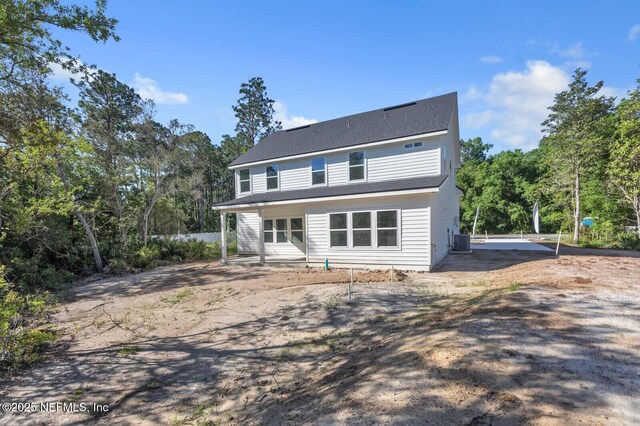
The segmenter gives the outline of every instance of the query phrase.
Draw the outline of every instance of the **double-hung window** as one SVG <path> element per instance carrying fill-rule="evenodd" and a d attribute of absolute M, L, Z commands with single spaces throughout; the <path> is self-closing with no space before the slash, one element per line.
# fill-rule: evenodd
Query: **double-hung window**
<path fill-rule="evenodd" d="M 279 185 L 278 181 L 279 177 L 278 166 L 276 165 L 271 165 L 266 167 L 266 180 L 267 190 L 271 190 L 278 189 Z"/>
<path fill-rule="evenodd" d="M 250 170 L 248 169 L 243 169 L 239 171 L 240 188 L 240 192 L 243 193 L 250 192 L 251 190 L 250 175 Z"/>
<path fill-rule="evenodd" d="M 267 243 L 272 243 L 274 242 L 273 229 L 273 220 L 271 219 L 267 219 L 265 220 L 264 221 L 264 242 Z"/>
<path fill-rule="evenodd" d="M 349 153 L 349 181 L 360 180 L 364 180 L 365 176 L 364 155 L 364 151 L 358 151 Z"/>
<path fill-rule="evenodd" d="M 330 247 L 347 247 L 347 213 L 339 213 L 337 214 L 330 214 Z"/>
<path fill-rule="evenodd" d="M 325 157 L 319 157 L 313 159 L 311 163 L 312 177 L 312 185 L 316 185 L 325 184 L 326 180 L 325 165 Z"/>
<path fill-rule="evenodd" d="M 352 215 L 352 239 L 354 247 L 371 247 L 372 236 L 371 229 L 371 212 L 354 212 Z"/>
<path fill-rule="evenodd" d="M 276 219 L 276 242 L 279 243 L 285 243 L 288 241 L 287 234 L 287 219 Z"/>
<path fill-rule="evenodd" d="M 295 244 L 296 243 L 304 243 L 303 232 L 303 225 L 302 218 L 290 218 L 291 232 L 291 242 Z"/>
<path fill-rule="evenodd" d="M 392 210 L 390 211 L 379 211 L 376 213 L 377 217 L 377 247 L 394 247 L 398 246 L 398 229 L 397 210 Z"/>

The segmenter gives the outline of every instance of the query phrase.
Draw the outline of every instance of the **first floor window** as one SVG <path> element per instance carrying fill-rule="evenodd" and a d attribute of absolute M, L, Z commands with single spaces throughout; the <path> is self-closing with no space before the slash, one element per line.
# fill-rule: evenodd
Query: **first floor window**
<path fill-rule="evenodd" d="M 276 242 L 279 243 L 285 243 L 288 241 L 287 234 L 287 220 L 285 219 L 276 219 Z"/>
<path fill-rule="evenodd" d="M 356 152 L 349 153 L 349 180 L 362 180 L 365 178 L 364 167 L 364 151 L 358 151 Z"/>
<path fill-rule="evenodd" d="M 278 189 L 278 166 L 276 165 L 266 166 L 266 178 L 267 190 L 274 189 Z"/>
<path fill-rule="evenodd" d="M 395 247 L 398 245 L 397 238 L 398 229 L 397 218 L 397 211 L 394 210 L 390 211 L 379 211 L 376 213 L 377 217 L 377 247 Z"/>
<path fill-rule="evenodd" d="M 354 247 L 371 247 L 371 212 L 354 212 L 352 215 L 352 238 Z"/>
<path fill-rule="evenodd" d="M 347 213 L 340 213 L 338 214 L 330 214 L 330 247 L 347 247 Z"/>
<path fill-rule="evenodd" d="M 239 174 L 240 182 L 240 191 L 241 193 L 250 192 L 251 188 L 250 181 L 250 170 L 248 169 L 242 169 L 244 170 L 240 170 Z"/>
<path fill-rule="evenodd" d="M 291 243 L 304 243 L 303 232 L 303 225 L 302 218 L 290 218 L 291 230 Z"/>
<path fill-rule="evenodd" d="M 264 220 L 264 239 L 265 243 L 272 243 L 274 242 L 273 235 L 273 220 L 269 219 L 265 219 L 267 220 Z"/>

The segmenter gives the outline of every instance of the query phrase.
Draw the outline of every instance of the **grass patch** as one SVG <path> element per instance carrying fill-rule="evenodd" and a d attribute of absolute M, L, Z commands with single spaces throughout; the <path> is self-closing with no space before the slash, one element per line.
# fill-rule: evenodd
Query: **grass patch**
<path fill-rule="evenodd" d="M 514 292 L 518 290 L 521 286 L 521 284 L 516 282 L 514 282 L 507 287 L 507 291 L 512 292 Z"/>
<path fill-rule="evenodd" d="M 135 346 L 124 346 L 116 351 L 117 354 L 123 356 L 128 356 L 133 355 L 139 352 L 139 348 Z"/>
<path fill-rule="evenodd" d="M 171 296 L 164 299 L 163 300 L 164 302 L 169 304 L 171 305 L 175 305 L 180 303 L 186 299 L 194 295 L 194 293 L 192 289 L 184 289 L 177 292 Z"/>

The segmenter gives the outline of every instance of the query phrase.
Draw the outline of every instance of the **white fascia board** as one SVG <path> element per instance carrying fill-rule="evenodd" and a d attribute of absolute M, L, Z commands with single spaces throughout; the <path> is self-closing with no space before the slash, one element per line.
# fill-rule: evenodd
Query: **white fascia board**
<path fill-rule="evenodd" d="M 371 147 L 396 143 L 403 142 L 410 140 L 422 138 L 431 138 L 446 135 L 449 130 L 440 131 L 392 139 L 338 148 L 295 155 L 284 157 L 280 157 L 248 163 L 244 163 L 239 165 L 229 166 L 228 169 L 232 170 L 260 165 L 275 163 L 303 158 L 342 152 Z"/>
<path fill-rule="evenodd" d="M 363 194 L 347 195 L 323 197 L 300 199 L 269 202 L 245 204 L 240 204 L 229 206 L 222 206 L 218 207 L 214 206 L 212 210 L 240 210 L 282 205 L 295 204 L 301 204 L 321 202 L 341 200 L 347 200 L 388 196 L 396 196 L 422 194 L 439 192 L 439 188 L 426 188 L 420 189 L 394 191 L 369 193 Z"/>

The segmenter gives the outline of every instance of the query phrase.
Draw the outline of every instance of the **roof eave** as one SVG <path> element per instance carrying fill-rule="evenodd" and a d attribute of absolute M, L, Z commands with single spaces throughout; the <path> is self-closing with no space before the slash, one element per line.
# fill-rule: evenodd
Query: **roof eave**
<path fill-rule="evenodd" d="M 228 169 L 232 170 L 277 162 L 293 160 L 303 158 L 342 152 L 352 150 L 355 148 L 365 148 L 395 143 L 399 143 L 418 138 L 429 138 L 443 136 L 448 134 L 449 129 L 444 129 L 438 131 L 406 136 L 400 138 L 390 139 L 346 146 L 327 150 L 316 151 L 284 157 L 279 157 L 246 163 L 234 164 L 235 160 L 228 167 Z"/>
<path fill-rule="evenodd" d="M 321 197 L 308 198 L 288 200 L 242 204 L 238 204 L 225 206 L 212 206 L 213 210 L 225 211 L 242 210 L 250 210 L 258 208 L 265 207 L 294 204 L 313 203 L 331 201 L 348 200 L 366 198 L 370 198 L 390 196 L 396 196 L 420 194 L 432 193 L 439 192 L 439 187 L 402 190 L 357 194 Z"/>

